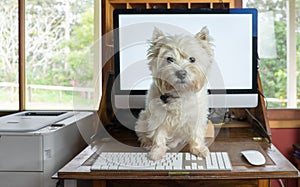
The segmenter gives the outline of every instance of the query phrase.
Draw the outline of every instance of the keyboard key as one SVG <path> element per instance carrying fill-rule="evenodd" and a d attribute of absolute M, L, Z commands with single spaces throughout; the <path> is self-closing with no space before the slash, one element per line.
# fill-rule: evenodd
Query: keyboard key
<path fill-rule="evenodd" d="M 191 156 L 191 160 L 197 160 L 197 157 L 196 156 L 192 154 Z"/>
<path fill-rule="evenodd" d="M 194 170 L 198 169 L 197 164 L 198 163 L 192 163 L 192 169 Z"/>
<path fill-rule="evenodd" d="M 219 167 L 221 169 L 225 169 L 224 160 L 223 162 L 222 153 L 220 152 L 215 153 L 217 154 L 217 158 Z"/>
<path fill-rule="evenodd" d="M 155 170 L 155 167 L 151 166 L 141 166 L 137 167 L 131 166 L 120 166 L 119 165 L 118 170 Z"/>
<path fill-rule="evenodd" d="M 185 153 L 185 159 L 187 160 L 191 160 L 190 155 L 192 154 L 189 153 Z"/>
<path fill-rule="evenodd" d="M 222 154 L 224 162 L 226 169 L 232 170 L 232 168 L 230 160 L 227 152 L 222 152 Z"/>

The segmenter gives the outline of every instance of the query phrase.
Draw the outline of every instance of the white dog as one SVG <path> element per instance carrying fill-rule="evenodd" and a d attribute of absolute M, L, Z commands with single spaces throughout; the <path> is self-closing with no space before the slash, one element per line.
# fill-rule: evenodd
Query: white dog
<path fill-rule="evenodd" d="M 205 136 L 207 125 L 208 104 L 206 84 L 206 78 L 207 72 L 214 58 L 211 40 L 208 29 L 205 26 L 201 31 L 194 36 L 180 35 L 165 35 L 160 29 L 155 28 L 148 53 L 149 63 L 153 78 L 153 83 L 147 95 L 146 106 L 145 110 L 141 111 L 135 129 L 141 143 L 141 146 L 151 148 L 149 154 L 149 158 L 153 160 L 158 160 L 162 158 L 168 150 L 175 147 L 180 143 L 185 142 L 189 144 L 190 152 L 195 155 L 204 157 L 208 155 L 209 150 L 205 144 Z"/>

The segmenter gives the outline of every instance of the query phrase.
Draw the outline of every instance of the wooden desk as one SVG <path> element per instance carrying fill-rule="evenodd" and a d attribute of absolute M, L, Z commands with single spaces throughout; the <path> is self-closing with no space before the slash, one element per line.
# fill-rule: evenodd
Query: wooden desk
<path fill-rule="evenodd" d="M 293 159 L 298 169 L 299 171 L 300 169 L 300 159 L 296 158 L 298 157 L 293 156 Z M 298 187 L 300 187 L 300 179 L 298 179 Z"/>
<path fill-rule="evenodd" d="M 233 167 L 233 171 L 220 171 L 214 172 L 204 171 L 192 172 L 188 175 L 173 175 L 168 172 L 139 171 L 137 172 L 120 171 L 116 172 L 91 172 L 90 167 L 97 154 L 93 152 L 90 146 L 88 147 L 65 166 L 59 170 L 56 177 L 61 180 L 71 179 L 77 181 L 78 186 L 88 186 L 99 187 L 110 186 L 108 187 L 121 186 L 129 187 L 138 186 L 142 186 L 146 187 L 155 186 L 211 186 L 258 186 L 262 187 L 266 186 L 270 186 L 270 179 L 287 178 L 297 178 L 300 176 L 298 171 L 277 149 L 274 145 L 268 145 L 262 141 L 255 141 L 252 139 L 258 135 L 250 128 L 238 128 L 222 127 L 216 139 L 210 146 L 210 151 L 228 151 Z M 256 149 L 261 151 L 265 156 L 267 160 L 266 166 L 254 167 L 248 164 L 241 155 L 239 151 L 248 149 Z M 113 136 L 120 135 L 120 137 L 131 145 L 136 143 L 136 138 L 133 132 L 126 130 L 118 130 L 110 134 Z"/>

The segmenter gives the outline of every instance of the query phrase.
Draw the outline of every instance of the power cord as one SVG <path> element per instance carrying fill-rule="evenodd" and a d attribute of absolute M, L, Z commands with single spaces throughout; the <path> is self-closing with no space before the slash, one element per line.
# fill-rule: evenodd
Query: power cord
<path fill-rule="evenodd" d="M 263 131 L 266 136 L 266 137 L 270 144 L 271 143 L 272 143 L 267 131 L 266 130 L 265 128 L 259 120 L 247 109 L 244 110 L 249 114 L 249 115 L 260 127 Z"/>
<path fill-rule="evenodd" d="M 284 183 L 283 183 L 282 179 L 278 179 L 278 181 L 281 187 L 285 187 Z"/>
<path fill-rule="evenodd" d="M 266 110 L 268 107 L 268 101 L 264 94 L 258 89 L 258 93 L 262 96 L 263 96 L 264 100 L 266 104 Z"/>

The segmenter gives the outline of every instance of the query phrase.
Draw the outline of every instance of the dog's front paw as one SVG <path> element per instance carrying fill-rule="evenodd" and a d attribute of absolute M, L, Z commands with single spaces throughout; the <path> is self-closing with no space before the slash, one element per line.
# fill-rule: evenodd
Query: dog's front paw
<path fill-rule="evenodd" d="M 167 149 L 166 147 L 156 146 L 154 147 L 153 147 L 149 153 L 149 159 L 154 160 L 154 161 L 162 159 L 165 156 Z"/>
<path fill-rule="evenodd" d="M 152 147 L 152 142 L 149 138 L 145 138 L 145 137 L 139 141 L 142 143 L 140 144 L 141 146 L 142 147 L 146 149 L 146 150 L 150 150 Z"/>
<path fill-rule="evenodd" d="M 200 147 L 192 147 L 190 150 L 191 153 L 195 155 L 200 157 L 204 157 L 208 156 L 210 151 L 209 150 L 207 146 L 202 146 Z"/>

